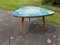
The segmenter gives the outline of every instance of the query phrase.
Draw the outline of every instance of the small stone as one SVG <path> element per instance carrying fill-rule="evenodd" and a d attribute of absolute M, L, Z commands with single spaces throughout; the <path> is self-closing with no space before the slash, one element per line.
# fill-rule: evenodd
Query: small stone
<path fill-rule="evenodd" d="M 55 43 L 52 44 L 55 45 Z"/>
<path fill-rule="evenodd" d="M 53 35 L 54 38 L 56 38 L 56 35 Z"/>
<path fill-rule="evenodd" d="M 47 41 L 48 43 L 52 43 L 52 42 L 48 37 Z"/>
<path fill-rule="evenodd" d="M 18 36 L 21 38 L 23 36 Z"/>
<path fill-rule="evenodd" d="M 13 39 L 15 37 L 10 37 L 10 39 Z"/>

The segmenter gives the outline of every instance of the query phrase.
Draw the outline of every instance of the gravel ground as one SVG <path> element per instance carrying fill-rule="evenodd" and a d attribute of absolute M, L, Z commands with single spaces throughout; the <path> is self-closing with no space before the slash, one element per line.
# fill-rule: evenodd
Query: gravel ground
<path fill-rule="evenodd" d="M 60 25 L 56 25 L 48 23 L 46 23 L 47 29 L 47 31 L 45 32 L 43 31 L 42 26 L 42 22 L 40 22 L 35 18 L 31 18 L 31 22 L 29 24 L 28 19 L 29 18 L 25 18 L 25 26 L 24 31 L 22 35 L 20 35 L 20 26 L 21 18 L 17 18 L 12 16 L 12 12 L 14 11 L 8 11 L 0 9 L 0 45 L 60 45 L 60 34 L 59 36 L 60 32 Z"/>

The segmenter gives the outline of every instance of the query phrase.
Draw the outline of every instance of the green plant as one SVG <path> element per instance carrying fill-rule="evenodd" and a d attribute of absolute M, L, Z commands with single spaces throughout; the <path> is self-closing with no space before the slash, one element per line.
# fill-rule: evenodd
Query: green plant
<path fill-rule="evenodd" d="M 42 4 L 45 5 L 43 4 L 51 5 L 52 5 L 52 4 L 51 0 L 42 0 Z"/>
<path fill-rule="evenodd" d="M 42 0 L 42 4 L 53 5 L 60 5 L 60 0 Z"/>

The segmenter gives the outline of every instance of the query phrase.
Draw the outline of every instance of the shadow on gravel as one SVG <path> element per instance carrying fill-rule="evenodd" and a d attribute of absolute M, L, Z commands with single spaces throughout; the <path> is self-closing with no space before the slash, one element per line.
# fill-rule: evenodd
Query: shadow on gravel
<path fill-rule="evenodd" d="M 53 24 L 46 23 L 46 31 L 43 30 L 43 23 L 38 21 L 34 21 L 30 24 L 29 31 L 29 32 L 34 33 L 39 33 L 43 34 L 47 32 L 50 33 L 54 33 L 56 30 L 56 26 L 52 25 Z"/>

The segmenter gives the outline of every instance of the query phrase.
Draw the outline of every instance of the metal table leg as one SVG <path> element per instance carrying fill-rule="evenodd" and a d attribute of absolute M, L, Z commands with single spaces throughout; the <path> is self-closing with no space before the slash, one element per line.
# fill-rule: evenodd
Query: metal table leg
<path fill-rule="evenodd" d="M 43 21 L 43 30 L 46 31 L 46 26 L 45 17 L 44 16 L 42 17 Z"/>
<path fill-rule="evenodd" d="M 24 17 L 21 18 L 20 30 L 21 34 L 24 30 Z"/>

